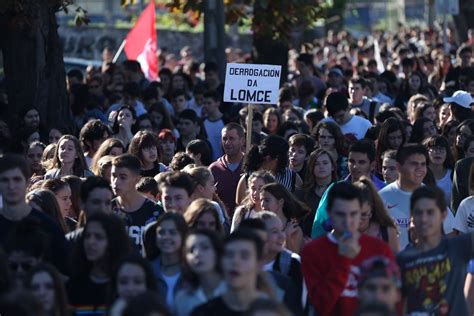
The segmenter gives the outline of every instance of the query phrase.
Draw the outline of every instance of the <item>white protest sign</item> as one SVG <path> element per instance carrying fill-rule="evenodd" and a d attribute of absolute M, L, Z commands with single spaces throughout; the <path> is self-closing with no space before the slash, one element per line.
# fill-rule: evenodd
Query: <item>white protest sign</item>
<path fill-rule="evenodd" d="M 224 96 L 224 102 L 231 102 L 247 103 L 260 104 L 276 104 L 278 100 L 280 78 L 281 76 L 281 66 L 256 64 L 244 64 L 228 63 L 226 69 Z"/>

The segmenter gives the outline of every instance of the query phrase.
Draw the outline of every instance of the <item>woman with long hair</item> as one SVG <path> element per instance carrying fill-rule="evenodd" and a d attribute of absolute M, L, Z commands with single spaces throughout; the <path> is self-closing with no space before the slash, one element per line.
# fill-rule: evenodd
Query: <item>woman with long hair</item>
<path fill-rule="evenodd" d="M 470 119 L 468 120 L 463 121 L 465 122 L 460 123 L 456 129 L 456 137 L 454 151 L 454 157 L 456 161 L 457 161 L 464 158 L 464 153 L 463 148 L 465 140 L 470 136 L 474 135 L 474 120 Z"/>
<path fill-rule="evenodd" d="M 87 312 L 96 315 L 104 315 L 107 307 L 107 299 L 108 289 L 111 284 L 111 280 L 121 259 L 125 257 L 130 251 L 130 246 L 129 239 L 122 221 L 119 217 L 113 214 L 95 213 L 88 217 L 84 230 L 77 242 L 73 257 L 74 267 L 72 277 L 66 282 L 66 287 L 70 304 L 77 315 Z"/>
<path fill-rule="evenodd" d="M 426 118 L 434 122 L 436 121 L 436 112 L 435 108 L 432 103 L 431 103 L 425 102 L 427 103 L 422 103 L 416 107 L 415 111 L 414 116 L 415 121 L 420 118 Z"/>
<path fill-rule="evenodd" d="M 438 135 L 437 134 L 437 130 L 434 122 L 429 119 L 425 118 L 422 118 L 418 119 L 414 122 L 412 131 L 411 136 L 409 142 L 412 143 L 421 143 L 427 138 Z"/>
<path fill-rule="evenodd" d="M 220 264 L 220 260 L 223 253 L 221 237 L 214 232 L 208 230 L 198 229 L 190 232 L 187 236 L 184 242 L 183 253 L 183 260 L 184 266 L 183 271 L 183 275 L 189 285 L 188 288 L 180 290 L 176 296 L 176 301 L 180 303 L 176 305 L 176 316 L 188 316 L 194 308 L 224 293 L 226 288 L 226 284 L 223 280 Z"/>
<path fill-rule="evenodd" d="M 324 149 L 332 155 L 333 159 L 336 163 L 337 167 L 336 171 L 339 178 L 345 178 L 349 174 L 348 165 L 348 147 L 343 134 L 340 128 L 336 123 L 332 122 L 319 122 L 316 126 L 312 131 L 311 135 L 315 140 L 319 148 Z"/>
<path fill-rule="evenodd" d="M 69 135 L 64 135 L 59 140 L 51 162 L 50 170 L 47 171 L 44 177 L 46 179 L 60 178 L 60 177 L 68 175 L 74 175 L 80 177 L 84 177 L 93 176 L 92 172 L 88 169 L 82 148 L 79 141 L 75 136 Z"/>
<path fill-rule="evenodd" d="M 64 180 L 55 178 L 57 179 L 50 179 L 45 181 L 41 184 L 41 188 L 49 190 L 53 192 L 59 206 L 60 212 L 63 217 L 69 232 L 70 231 L 74 230 L 77 224 L 77 218 L 79 216 L 75 214 L 72 208 L 72 203 L 71 199 L 72 193 L 70 185 Z"/>
<path fill-rule="evenodd" d="M 42 308 L 43 315 L 58 316 L 67 316 L 71 314 L 68 306 L 68 302 L 62 277 L 55 267 L 45 263 L 41 263 L 29 271 L 25 281 L 26 287 L 33 295 L 40 304 Z"/>
<path fill-rule="evenodd" d="M 458 127 L 460 123 L 458 121 L 454 120 L 450 120 L 443 126 L 442 131 L 442 135 L 447 138 L 449 144 L 452 152 L 455 153 L 456 133 Z"/>
<path fill-rule="evenodd" d="M 394 254 L 396 254 L 400 251 L 400 247 L 397 230 L 393 219 L 389 216 L 384 204 L 371 180 L 363 175 L 354 185 L 363 191 L 362 195 L 364 200 L 362 206 L 361 218 L 359 227 L 359 231 L 368 235 L 379 238 L 388 243 Z"/>
<path fill-rule="evenodd" d="M 226 232 L 222 223 L 221 222 L 221 218 L 215 204 L 211 200 L 203 198 L 198 198 L 191 203 L 187 208 L 183 216 L 190 230 L 191 229 L 207 229 L 218 233 L 223 236 L 225 232 Z"/>
<path fill-rule="evenodd" d="M 278 183 L 272 183 L 263 186 L 260 193 L 261 206 L 263 210 L 269 211 L 274 213 L 279 217 L 283 224 L 286 236 L 286 248 L 296 253 L 300 252 L 304 243 L 304 236 L 301 224 L 304 218 L 309 212 L 308 207 L 297 199 L 282 185 Z"/>
<path fill-rule="evenodd" d="M 132 106 L 126 105 L 122 105 L 117 111 L 117 113 L 114 119 L 112 127 L 113 137 L 118 138 L 123 144 L 125 148 L 127 148 L 134 134 L 137 130 L 137 118 L 135 110 Z"/>
<path fill-rule="evenodd" d="M 245 197 L 247 189 L 247 180 L 252 172 L 260 170 L 265 170 L 269 172 L 275 177 L 276 181 L 293 193 L 300 191 L 302 188 L 302 181 L 298 174 L 290 169 L 288 166 L 288 154 L 289 146 L 286 140 L 279 136 L 269 135 L 271 136 L 266 137 L 259 146 L 253 146 L 247 154 L 245 155 L 243 167 L 244 174 L 239 181 L 236 194 L 236 202 L 239 206 Z"/>
<path fill-rule="evenodd" d="M 248 190 L 246 196 L 240 205 L 236 209 L 232 219 L 231 232 L 237 229 L 239 225 L 243 220 L 256 217 L 258 212 L 262 211 L 260 200 L 260 191 L 262 187 L 266 184 L 272 183 L 276 182 L 275 178 L 266 170 L 260 170 L 252 173 L 248 178 L 247 184 Z"/>
<path fill-rule="evenodd" d="M 99 174 L 99 170 L 98 163 L 101 158 L 108 155 L 111 156 L 119 156 L 125 152 L 125 148 L 123 144 L 119 139 L 115 138 L 109 138 L 103 142 L 99 147 L 94 156 L 91 163 L 91 169 L 94 174 L 98 176 Z"/>
<path fill-rule="evenodd" d="M 181 214 L 175 213 L 164 213 L 153 223 L 148 225 L 145 230 L 143 243 L 146 257 L 151 263 L 158 286 L 158 292 L 162 300 L 167 303 L 169 309 L 174 311 L 176 300 L 176 293 L 184 286 L 184 282 L 182 274 L 182 251 L 184 239 L 186 235 L 188 227 L 185 220 Z"/>
<path fill-rule="evenodd" d="M 146 131 L 138 131 L 133 137 L 130 143 L 128 150 L 129 153 L 137 157 L 140 161 L 142 167 L 141 172 L 141 176 L 146 177 L 153 177 L 162 172 L 167 171 L 167 167 L 161 163 L 161 148 L 159 144 L 158 140 L 155 135 L 150 132 Z"/>
<path fill-rule="evenodd" d="M 26 196 L 26 200 L 29 206 L 42 212 L 50 216 L 52 220 L 58 224 L 64 234 L 66 234 L 70 231 L 66 224 L 59 205 L 56 199 L 54 192 L 47 189 L 40 189 L 29 192 Z"/>
<path fill-rule="evenodd" d="M 282 122 L 281 115 L 279 111 L 276 109 L 271 107 L 266 109 L 263 113 L 264 131 L 265 132 L 270 135 L 275 135 L 277 132 Z"/>
<path fill-rule="evenodd" d="M 156 292 L 157 288 L 156 282 L 151 265 L 147 260 L 136 254 L 132 254 L 121 260 L 117 266 L 117 270 L 114 271 L 111 283 L 110 298 L 112 303 L 109 310 L 109 315 L 121 315 L 121 313 L 131 299 L 149 291 Z"/>
<path fill-rule="evenodd" d="M 310 211 L 305 218 L 303 222 L 303 231 L 305 235 L 309 236 L 311 233 L 314 217 L 318 206 L 322 196 L 329 186 L 337 180 L 336 165 L 331 154 L 327 150 L 320 148 L 311 153 L 308 163 L 308 167 L 306 171 L 303 200 Z"/>
<path fill-rule="evenodd" d="M 175 154 L 176 150 L 177 142 L 177 138 L 173 132 L 171 130 L 167 129 L 162 129 L 164 130 L 161 130 L 158 136 L 160 143 L 162 154 L 162 160 L 163 164 L 168 165 L 170 164 Z"/>
<path fill-rule="evenodd" d="M 428 166 L 436 181 L 436 185 L 443 190 L 447 204 L 451 202 L 452 182 L 452 173 L 455 162 L 447 139 L 443 136 L 436 136 L 426 139 L 422 144 L 427 148 L 429 156 Z"/>
<path fill-rule="evenodd" d="M 405 135 L 403 127 L 401 123 L 397 119 L 393 118 L 389 118 L 383 122 L 379 133 L 378 140 L 376 143 L 376 169 L 379 174 L 383 173 L 382 172 L 382 163 L 381 158 L 383 153 L 388 150 L 398 150 L 405 142 Z"/>

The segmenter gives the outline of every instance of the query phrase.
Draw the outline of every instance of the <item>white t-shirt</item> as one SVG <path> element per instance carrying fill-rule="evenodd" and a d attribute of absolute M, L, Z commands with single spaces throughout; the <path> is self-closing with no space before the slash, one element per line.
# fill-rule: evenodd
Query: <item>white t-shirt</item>
<path fill-rule="evenodd" d="M 359 140 L 364 138 L 367 131 L 372 125 L 372 123 L 368 120 L 364 118 L 359 116 L 353 115 L 353 117 L 346 123 L 342 125 L 337 124 L 340 126 L 341 130 L 344 135 L 351 134 L 353 135 Z M 333 118 L 329 117 L 324 120 L 327 121 L 335 122 Z"/>
<path fill-rule="evenodd" d="M 211 143 L 213 160 L 215 161 L 224 154 L 221 145 L 221 133 L 224 126 L 224 122 L 220 119 L 216 121 L 211 121 L 207 119 L 204 121 L 204 125 L 208 138 L 207 140 Z"/>
<path fill-rule="evenodd" d="M 169 276 L 162 274 L 162 276 L 167 286 L 166 301 L 168 306 L 173 307 L 174 305 L 174 290 L 176 286 L 181 273 L 176 273 L 175 275 Z"/>
<path fill-rule="evenodd" d="M 437 186 L 443 191 L 445 195 L 445 199 L 447 204 L 450 205 L 451 201 L 452 182 L 451 177 L 452 171 L 451 169 L 447 169 L 446 173 L 441 179 L 437 180 L 436 181 Z"/>
<path fill-rule="evenodd" d="M 410 220 L 410 200 L 412 192 L 403 191 L 398 185 L 397 181 L 388 185 L 379 191 L 379 193 L 387 209 L 389 214 L 394 220 L 398 227 L 399 233 L 399 238 L 401 249 L 403 249 L 409 244 L 408 231 Z M 445 234 L 449 234 L 453 229 L 454 216 L 448 208 L 448 215 L 444 221 L 443 226 Z"/>
<path fill-rule="evenodd" d="M 462 233 L 468 233 L 474 231 L 474 196 L 469 196 L 461 201 L 455 216 L 454 223 L 454 229 L 455 229 Z"/>

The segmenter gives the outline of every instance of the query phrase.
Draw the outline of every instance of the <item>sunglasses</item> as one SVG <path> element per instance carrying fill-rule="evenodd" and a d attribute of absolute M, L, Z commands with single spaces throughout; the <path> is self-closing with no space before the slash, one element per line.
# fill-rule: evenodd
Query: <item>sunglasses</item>
<path fill-rule="evenodd" d="M 17 270 L 21 267 L 22 270 L 24 271 L 28 271 L 32 269 L 34 265 L 28 262 L 10 262 L 9 265 L 10 270 L 15 271 L 19 271 Z"/>

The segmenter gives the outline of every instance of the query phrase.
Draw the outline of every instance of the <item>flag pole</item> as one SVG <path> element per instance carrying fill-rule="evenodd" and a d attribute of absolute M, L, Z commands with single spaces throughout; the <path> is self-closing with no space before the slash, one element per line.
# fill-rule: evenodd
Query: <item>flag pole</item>
<path fill-rule="evenodd" d="M 112 62 L 115 63 L 116 63 L 116 62 L 121 54 L 123 50 L 126 43 L 126 39 L 124 39 L 118 49 L 116 53 L 113 58 Z"/>
<path fill-rule="evenodd" d="M 253 120 L 253 104 L 249 104 L 248 107 L 247 121 L 246 136 L 246 152 L 248 153 L 250 150 L 252 142 L 251 143 L 252 137 L 252 126 Z"/>

